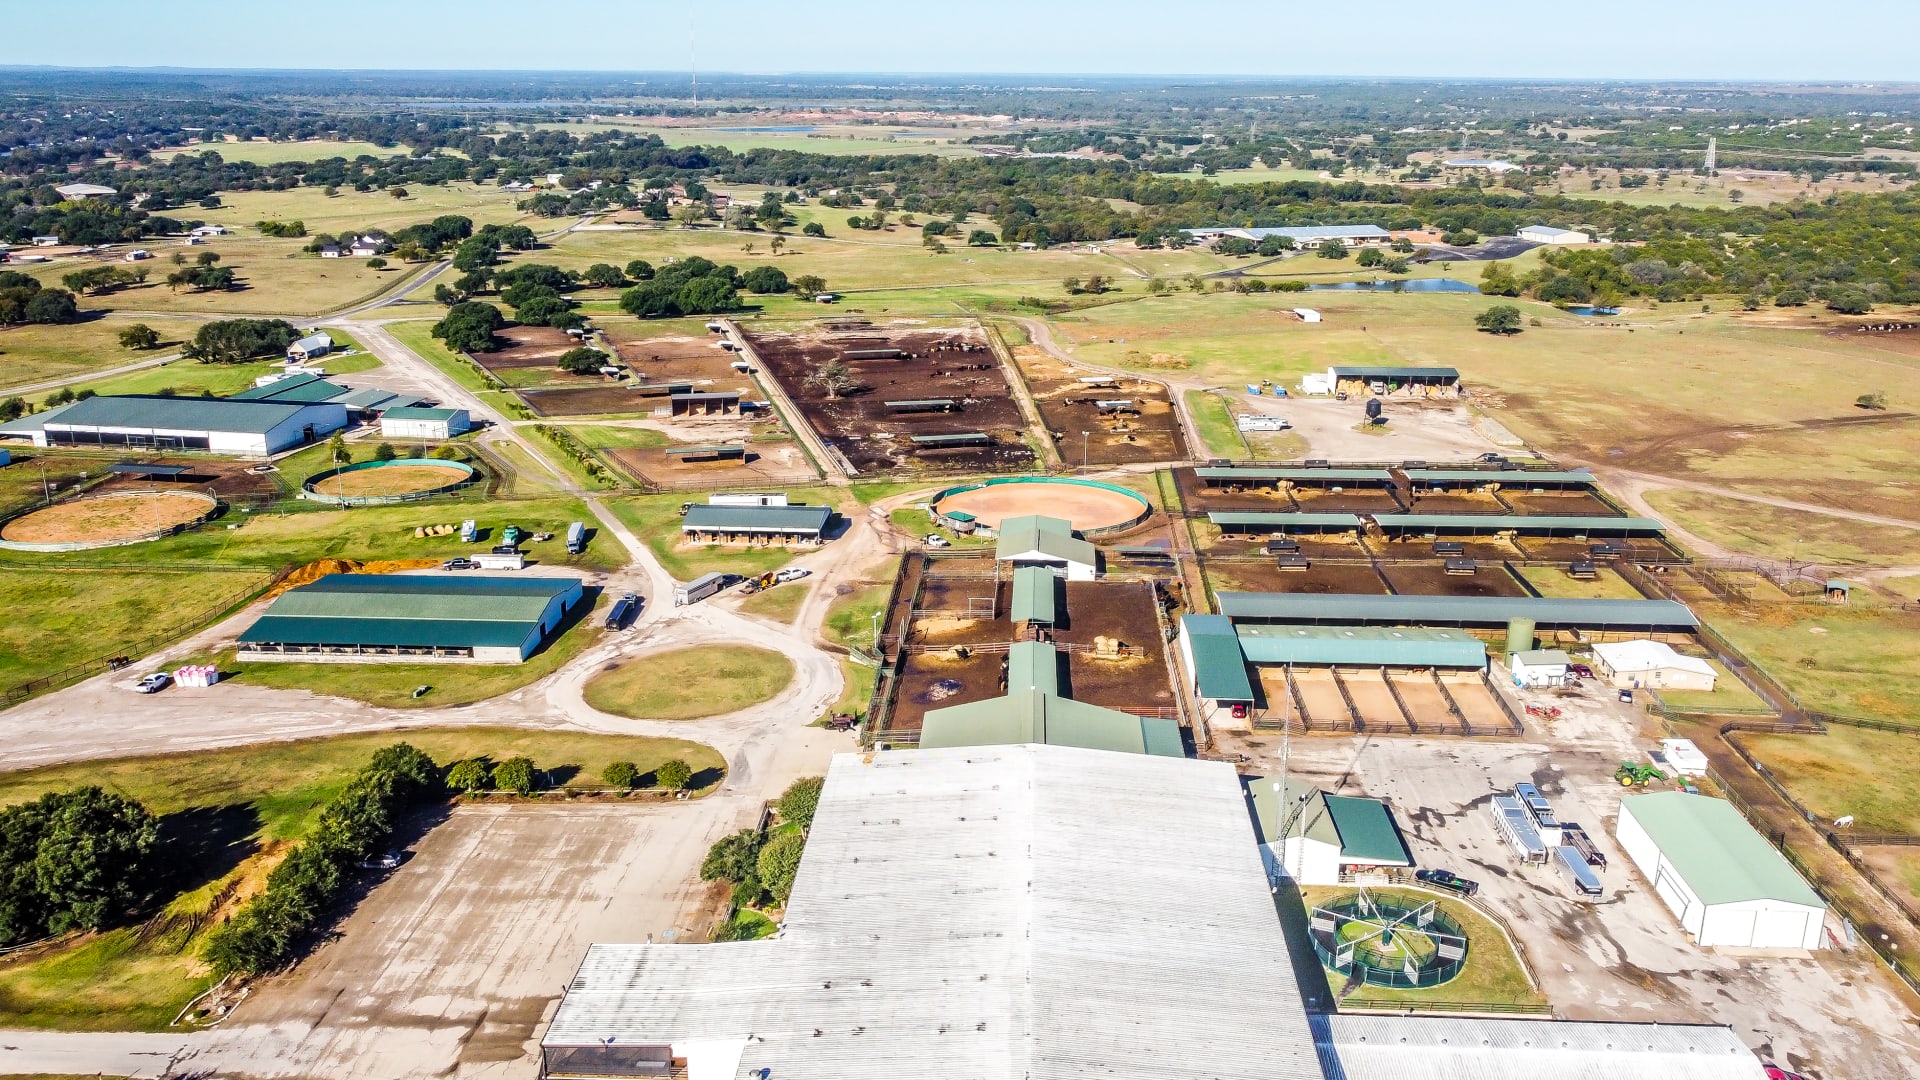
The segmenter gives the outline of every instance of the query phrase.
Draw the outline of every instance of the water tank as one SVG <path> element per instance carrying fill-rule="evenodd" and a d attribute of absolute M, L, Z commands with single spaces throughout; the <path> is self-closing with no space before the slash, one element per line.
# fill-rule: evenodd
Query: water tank
<path fill-rule="evenodd" d="M 1535 623 L 1533 619 L 1519 618 L 1511 618 L 1508 623 L 1506 652 L 1509 656 L 1515 653 L 1529 651 L 1535 647 Z"/>

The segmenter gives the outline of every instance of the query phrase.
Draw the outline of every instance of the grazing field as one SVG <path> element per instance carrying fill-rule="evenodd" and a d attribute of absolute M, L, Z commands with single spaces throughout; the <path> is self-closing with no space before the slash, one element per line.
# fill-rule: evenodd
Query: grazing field
<path fill-rule="evenodd" d="M 1780 604 L 1739 608 L 1717 603 L 1696 603 L 1696 612 L 1813 709 L 1920 726 L 1920 612 L 1863 608 L 1828 608 L 1820 605 Z"/>
<path fill-rule="evenodd" d="M 525 195 L 501 190 L 495 186 L 462 182 L 435 186 L 410 184 L 408 198 L 395 199 L 385 191 L 360 192 L 344 189 L 329 198 L 322 188 L 302 187 L 279 191 L 222 192 L 222 207 L 211 210 L 195 210 L 194 214 L 214 223 L 250 230 L 257 220 L 304 221 L 309 234 L 353 232 L 375 229 L 390 231 L 447 214 L 467 216 L 476 224 L 509 224 L 529 219 L 514 206 Z"/>
<path fill-rule="evenodd" d="M 1625 599 L 1643 599 L 1642 594 L 1616 572 L 1603 566 L 1596 567 L 1594 578 L 1588 580 L 1576 579 L 1563 567 L 1528 566 L 1518 568 L 1521 574 L 1544 596 L 1560 598 Z"/>
<path fill-rule="evenodd" d="M 235 605 L 269 582 L 269 572 L 259 568 L 208 568 L 201 571 L 163 570 L 61 570 L 38 564 L 58 562 L 68 557 L 13 554 L 0 567 L 0 595 L 5 595 L 9 616 L 0 626 L 0 691 L 53 674 L 72 664 L 119 654 L 150 637 L 180 636 L 200 628 L 190 621 L 212 612 L 208 609 Z"/>
<path fill-rule="evenodd" d="M 190 339 L 195 324 L 166 320 L 153 320 L 162 340 L 156 349 L 141 351 L 122 349 L 117 340 L 119 332 L 141 321 L 137 318 L 103 317 L 69 325 L 19 325 L 0 330 L 0 392 L 9 387 L 77 377 L 96 371 L 169 354 Z M 85 308 L 97 307 L 113 298 L 88 298 L 82 302 Z"/>
<path fill-rule="evenodd" d="M 336 157 L 355 159 L 362 156 L 381 158 L 412 155 L 411 148 L 404 146 L 381 147 L 370 142 L 313 139 L 294 141 L 251 140 L 232 142 L 211 142 L 154 151 L 154 159 L 163 161 L 179 155 L 197 156 L 210 152 L 218 154 L 223 161 L 269 165 L 290 162 L 315 162 Z M 384 191 L 376 194 L 386 197 Z"/>
<path fill-rule="evenodd" d="M 1646 493 L 1648 503 L 1675 526 L 1702 539 L 1741 554 L 1837 565 L 1891 566 L 1920 564 L 1920 520 L 1910 530 L 1781 508 L 1720 496 L 1684 490 L 1657 490 Z M 1920 504 L 1910 512 L 1920 519 Z"/>
<path fill-rule="evenodd" d="M 96 477 L 108 465 L 123 459 L 123 455 L 79 451 L 53 450 L 15 446 L 10 449 L 12 464 L 0 468 L 0 518 L 23 508 L 45 502 L 49 494 L 56 496 L 85 478 Z"/>
<path fill-rule="evenodd" d="M 977 133 L 971 130 L 939 129 L 880 128 L 863 125 L 832 125 L 816 127 L 808 131 L 757 131 L 747 127 L 667 127 L 612 119 L 598 122 L 558 122 L 537 124 L 537 128 L 582 133 L 617 131 L 639 135 L 658 134 L 669 147 L 721 147 L 738 153 L 758 149 L 790 150 L 805 154 L 850 155 L 932 154 L 940 156 L 978 156 L 977 150 L 949 142 Z"/>
<path fill-rule="evenodd" d="M 1920 742 L 1910 736 L 1832 725 L 1825 736 L 1757 735 L 1743 732 L 1735 735 L 1801 803 L 1827 822 L 1848 814 L 1855 816 L 1855 830 L 1864 833 L 1897 833 L 1920 836 L 1920 751 Z"/>
<path fill-rule="evenodd" d="M 727 714 L 772 699 L 788 686 L 795 671 L 791 661 L 777 652 L 745 646 L 701 646 L 674 650 L 610 664 L 586 684 L 584 696 L 589 706 L 615 715 L 646 719 L 685 720 Z"/>
<path fill-rule="evenodd" d="M 220 266 L 236 271 L 237 287 L 231 290 L 199 291 L 189 288 L 171 289 L 163 283 L 170 268 L 158 258 L 148 282 L 90 302 L 115 311 L 156 311 L 171 315 L 188 314 L 226 315 L 263 314 L 318 315 L 348 307 L 393 288 L 424 268 L 424 264 L 402 264 L 390 257 L 386 269 L 372 270 L 363 259 L 324 259 L 302 252 L 308 240 L 267 237 L 248 230 L 178 250 L 190 260 L 208 252 L 220 255 Z M 96 263 L 63 258 L 29 270 L 47 285 L 56 285 L 61 275 Z"/>
<path fill-rule="evenodd" d="M 311 739 L 234 749 L 100 761 L 0 774 L 0 805 L 14 804 L 48 792 L 94 783 L 141 802 L 161 819 L 161 835 L 183 853 L 165 887 L 160 915 L 194 916 L 203 912 L 231 882 L 257 883 L 315 825 L 319 811 L 379 748 L 406 740 L 443 765 L 470 757 L 498 761 L 526 755 L 555 783 L 569 787 L 600 787 L 599 772 L 613 760 L 633 761 L 644 775 L 674 757 L 689 763 L 703 788 L 719 782 L 725 763 L 710 747 L 680 740 L 505 728 L 467 727 Z M 53 948 L 0 959 L 0 1009 L 11 1026 L 76 1030 L 163 1030 L 186 1003 L 213 981 L 198 959 L 200 933 L 177 926 L 150 938 L 138 926 L 112 930 Z"/>

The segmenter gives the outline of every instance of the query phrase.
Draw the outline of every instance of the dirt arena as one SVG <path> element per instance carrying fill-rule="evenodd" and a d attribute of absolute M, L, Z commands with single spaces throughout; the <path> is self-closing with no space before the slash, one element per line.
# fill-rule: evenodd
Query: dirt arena
<path fill-rule="evenodd" d="M 432 491 L 465 481 L 472 475 L 465 470 L 451 466 L 408 464 L 356 470 L 309 483 L 316 494 L 343 497 L 389 496 L 413 494 Z"/>
<path fill-rule="evenodd" d="M 747 443 L 745 462 L 735 459 L 692 461 L 667 455 L 665 448 L 643 449 L 619 449 L 603 451 L 621 469 L 637 479 L 671 487 L 701 484 L 724 486 L 762 482 L 773 485 L 816 482 L 819 477 L 797 442 L 789 441 Z"/>
<path fill-rule="evenodd" d="M 8 522 L 0 532 L 0 539 L 26 543 L 62 543 L 103 542 L 132 539 L 199 520 L 213 509 L 207 497 L 183 492 L 148 492 L 116 493 L 59 503 Z"/>
<path fill-rule="evenodd" d="M 957 492 L 940 500 L 936 509 L 944 513 L 965 512 L 989 528 L 997 528 L 1006 517 L 1041 514 L 1068 520 L 1076 531 L 1095 530 L 1125 524 L 1147 512 L 1150 508 L 1138 498 L 1103 488 L 1060 482 L 1037 481 L 1000 484 Z"/>
<path fill-rule="evenodd" d="M 518 369 L 548 367 L 559 373 L 555 363 L 560 355 L 581 344 L 579 340 L 569 336 L 563 330 L 541 326 L 517 326 L 495 332 L 497 338 L 506 344 L 494 351 L 473 354 L 474 359 L 489 371 L 496 373 Z"/>
<path fill-rule="evenodd" d="M 1164 384 L 1137 378 L 1116 377 L 1112 386 L 1097 386 L 1081 382 L 1081 377 L 1101 377 L 1069 366 L 1034 346 L 1016 346 L 1012 351 L 1061 459 L 1067 463 L 1116 464 L 1186 460 L 1189 456 L 1178 417 Z M 1130 401 L 1137 415 L 1106 414 L 1094 401 Z"/>
<path fill-rule="evenodd" d="M 778 332 L 759 331 L 745 335 L 755 354 L 825 443 L 837 450 L 857 472 L 940 470 L 1024 471 L 1033 465 L 1034 453 L 1024 440 L 1030 429 L 1006 373 L 978 325 L 943 326 L 906 322 L 875 326 L 860 320 L 835 320 Z M 834 398 L 807 378 L 834 359 L 844 362 L 856 386 Z M 992 445 L 917 449 L 912 436 L 977 433 L 991 436 Z M 950 399 L 957 403 L 957 411 L 898 412 L 885 402 Z M 847 353 L 886 349 L 900 350 L 900 357 L 845 360 Z"/>

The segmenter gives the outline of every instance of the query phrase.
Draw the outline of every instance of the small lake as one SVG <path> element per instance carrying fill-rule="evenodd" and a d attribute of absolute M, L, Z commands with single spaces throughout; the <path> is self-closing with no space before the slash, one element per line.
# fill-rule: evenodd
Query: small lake
<path fill-rule="evenodd" d="M 1596 307 L 1585 305 L 1564 307 L 1562 310 L 1577 316 L 1588 317 L 1609 317 L 1619 315 L 1619 310 L 1614 308 Z"/>
<path fill-rule="evenodd" d="M 1422 279 L 1327 283 L 1314 283 L 1307 286 L 1307 291 L 1364 291 L 1404 293 L 1454 293 L 1477 294 L 1481 291 L 1471 283 L 1447 278 L 1426 278 Z"/>

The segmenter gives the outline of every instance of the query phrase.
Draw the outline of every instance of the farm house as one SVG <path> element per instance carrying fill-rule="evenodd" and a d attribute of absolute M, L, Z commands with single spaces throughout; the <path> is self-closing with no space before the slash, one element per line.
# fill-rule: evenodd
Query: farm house
<path fill-rule="evenodd" d="M 1670 791 L 1622 797 L 1615 838 L 1698 946 L 1819 950 L 1824 946 L 1825 904 L 1777 850 L 1754 829 L 1731 803 L 1706 796 Z"/>
<path fill-rule="evenodd" d="M 538 649 L 583 598 L 581 582 L 573 577 L 524 577 L 331 574 L 283 594 L 239 637 L 239 660 L 331 662 L 381 662 L 520 663 Z"/>

